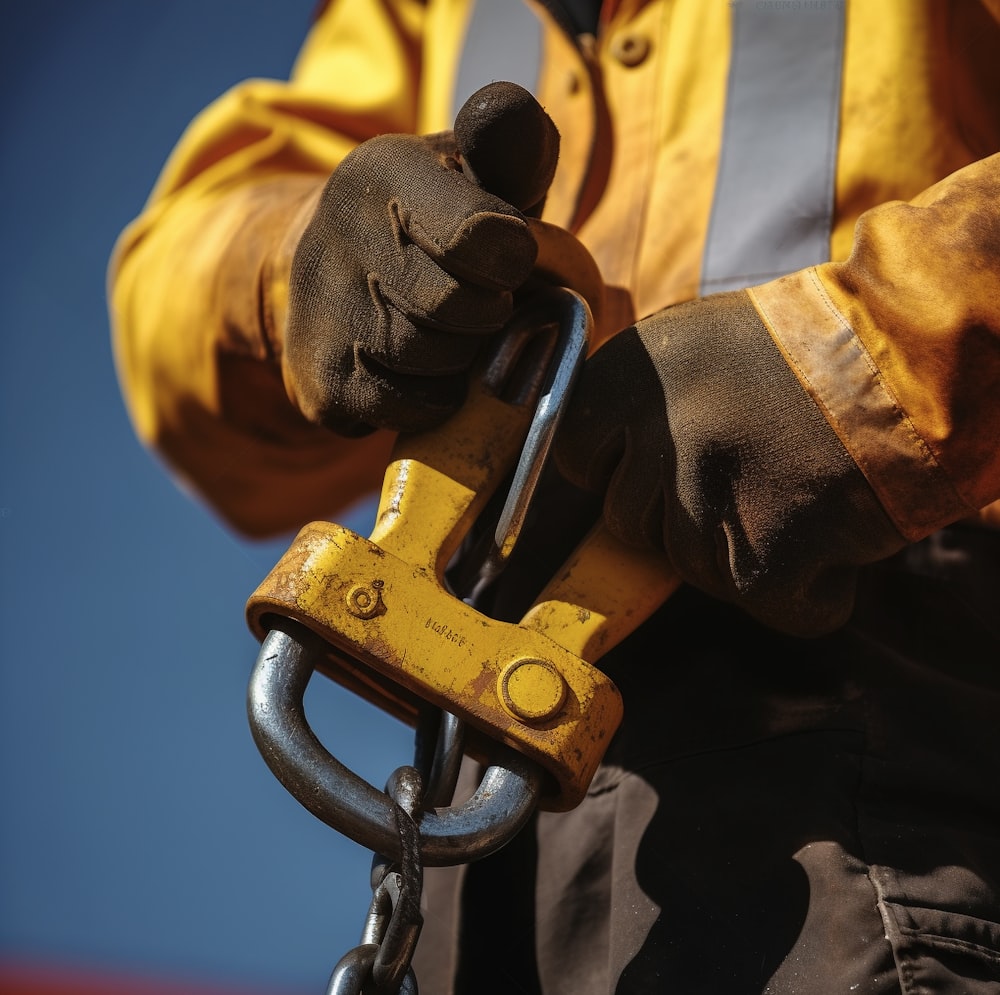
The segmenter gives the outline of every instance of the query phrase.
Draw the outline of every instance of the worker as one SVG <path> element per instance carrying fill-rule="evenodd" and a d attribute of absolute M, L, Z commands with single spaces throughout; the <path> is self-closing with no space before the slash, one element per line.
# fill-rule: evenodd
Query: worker
<path fill-rule="evenodd" d="M 593 502 L 621 539 L 662 551 L 686 583 L 649 621 L 599 663 L 622 689 L 626 717 L 584 802 L 571 813 L 543 813 L 503 851 L 479 864 L 431 874 L 417 968 L 424 993 L 998 993 L 1000 988 L 1000 282 L 1000 5 L 994 0 L 626 0 L 508 3 L 432 0 L 333 0 L 320 9 L 288 82 L 248 81 L 224 95 L 193 122 L 166 165 L 141 216 L 122 234 L 110 269 L 111 304 L 119 378 L 138 434 L 236 531 L 271 536 L 335 512 L 378 485 L 395 431 L 438 423 L 460 404 L 479 346 L 503 326 L 540 255 L 570 259 L 579 243 L 599 268 L 598 335 L 555 446 L 562 489 Z M 532 128 L 485 137 L 479 159 L 462 155 L 450 127 L 473 88 L 477 31 L 494 60 L 534 53 Z M 525 569 L 539 573 L 566 501 L 541 497 Z"/>

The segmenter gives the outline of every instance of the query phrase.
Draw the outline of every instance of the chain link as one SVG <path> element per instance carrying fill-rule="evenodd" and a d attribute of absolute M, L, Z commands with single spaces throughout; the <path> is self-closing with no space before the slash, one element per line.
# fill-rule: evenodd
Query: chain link
<path fill-rule="evenodd" d="M 411 963 L 423 922 L 420 906 L 423 881 L 419 831 L 417 820 L 424 798 L 423 777 L 414 766 L 403 766 L 394 771 L 385 790 L 395 803 L 394 812 L 402 856 L 398 863 L 376 853 L 373 858 L 371 881 L 373 893 L 359 945 L 346 953 L 334 968 L 327 989 L 329 995 L 417 995 L 417 984 Z"/>
<path fill-rule="evenodd" d="M 435 709 L 426 709 L 417 728 L 414 766 L 400 766 L 390 777 L 385 790 L 394 803 L 395 827 L 400 841 L 401 859 L 397 862 L 377 853 L 373 855 L 371 875 L 372 897 L 359 944 L 347 952 L 336 965 L 328 982 L 327 995 L 418 995 L 417 981 L 411 963 L 423 922 L 420 907 L 424 872 L 420 855 L 419 813 L 425 808 L 448 806 L 452 801 L 463 754 L 464 724 L 452 714 Z"/>

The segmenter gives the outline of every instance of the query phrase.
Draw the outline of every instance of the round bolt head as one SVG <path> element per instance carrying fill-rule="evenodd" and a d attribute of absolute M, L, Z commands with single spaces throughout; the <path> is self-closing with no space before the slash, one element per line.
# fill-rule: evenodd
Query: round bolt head
<path fill-rule="evenodd" d="M 526 658 L 514 661 L 505 668 L 499 678 L 499 693 L 505 708 L 516 718 L 529 723 L 544 721 L 556 714 L 562 705 L 566 695 L 566 684 L 562 676 L 551 663 L 538 659 Z"/>

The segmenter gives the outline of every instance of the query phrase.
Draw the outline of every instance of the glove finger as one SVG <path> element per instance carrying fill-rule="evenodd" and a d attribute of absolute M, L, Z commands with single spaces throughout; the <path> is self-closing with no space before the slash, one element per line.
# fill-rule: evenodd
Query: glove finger
<path fill-rule="evenodd" d="M 407 316 L 418 325 L 458 334 L 481 336 L 497 331 L 506 324 L 512 314 L 513 298 L 510 291 L 483 287 L 460 280 L 447 272 L 415 246 L 408 246 L 396 265 L 369 274 L 369 291 L 377 309 L 391 306 Z"/>
<path fill-rule="evenodd" d="M 564 478 L 577 487 L 596 494 L 604 491 L 624 452 L 625 444 L 624 432 L 618 422 L 601 417 L 594 406 L 583 396 L 582 382 L 573 397 L 559 429 L 554 444 L 553 455 L 557 468 Z M 582 376 L 586 378 L 586 368 Z"/>
<path fill-rule="evenodd" d="M 468 376 L 464 373 L 425 376 L 394 370 L 366 351 L 359 340 L 343 352 L 327 350 L 321 341 L 312 345 L 312 358 L 307 360 L 300 359 L 295 387 L 300 406 L 310 420 L 344 436 L 357 437 L 379 427 L 399 431 L 416 431 L 439 424 L 460 407 L 466 395 Z M 458 347 L 477 344 L 475 339 L 451 337 Z"/>
<path fill-rule="evenodd" d="M 335 171 L 328 191 L 330 213 L 351 228 L 373 226 L 376 230 L 367 234 L 362 230 L 354 237 L 365 261 L 381 269 L 379 253 L 399 251 L 411 242 L 451 273 L 484 286 L 515 290 L 530 274 L 538 248 L 523 216 L 505 201 L 477 187 L 460 173 L 446 167 L 430 144 L 420 136 L 385 135 L 367 141 L 352 152 Z M 378 233 L 388 225 L 396 235 L 388 249 Z"/>
<path fill-rule="evenodd" d="M 483 337 L 453 332 L 444 324 L 428 325 L 418 321 L 385 299 L 382 292 L 386 288 L 372 287 L 379 300 L 379 327 L 370 335 L 359 336 L 357 341 L 360 352 L 376 361 L 380 366 L 397 373 L 412 376 L 449 376 L 466 372 L 473 363 L 482 342 Z"/>
<path fill-rule="evenodd" d="M 662 414 L 662 387 L 634 328 L 630 328 L 611 339 L 586 362 L 555 441 L 554 456 L 560 472 L 572 483 L 584 489 L 597 492 L 606 490 L 626 453 L 630 426 L 643 424 L 644 412 L 658 403 Z"/>
<path fill-rule="evenodd" d="M 640 433 L 627 426 L 623 434 L 624 440 L 620 458 L 607 486 L 603 515 L 608 530 L 625 543 L 642 548 L 664 551 L 665 484 L 670 471 L 668 452 L 647 433 Z"/>
<path fill-rule="evenodd" d="M 424 430 L 439 425 L 460 408 L 467 394 L 467 377 L 461 374 L 446 376 L 415 376 L 390 370 L 358 349 L 355 356 L 355 364 L 349 376 L 341 383 L 337 409 L 350 411 L 353 417 L 368 427 L 411 432 Z"/>
<path fill-rule="evenodd" d="M 468 169 L 480 185 L 528 214 L 539 211 L 553 178 L 558 160 L 560 135 L 553 122 L 529 91 L 513 83 L 503 81 L 489 84 L 472 95 L 458 112 L 455 124 L 455 140 Z"/>
<path fill-rule="evenodd" d="M 453 190 L 447 199 L 429 199 L 415 207 L 408 207 L 405 198 L 410 191 L 403 191 L 391 207 L 396 215 L 401 242 L 412 242 L 443 269 L 456 276 L 486 288 L 514 290 L 521 286 L 531 273 L 537 254 L 537 245 L 526 221 L 518 215 L 512 214 L 503 202 L 478 190 L 457 174 L 451 174 L 456 181 L 475 192 L 473 197 L 465 190 Z"/>

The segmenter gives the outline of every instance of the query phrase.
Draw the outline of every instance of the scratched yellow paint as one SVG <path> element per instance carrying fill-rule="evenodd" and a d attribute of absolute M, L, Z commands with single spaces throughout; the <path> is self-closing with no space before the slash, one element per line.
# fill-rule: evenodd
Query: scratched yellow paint
<path fill-rule="evenodd" d="M 315 523 L 308 525 L 250 599 L 247 618 L 259 637 L 264 636 L 264 615 L 275 613 L 298 619 L 356 661 L 460 717 L 489 736 L 521 750 L 551 774 L 553 786 L 544 801 L 547 807 L 561 809 L 578 804 L 622 715 L 617 689 L 605 675 L 549 638 L 543 631 L 489 618 L 448 593 L 431 570 L 407 562 L 336 524 Z M 566 694 L 558 710 L 542 719 L 517 719 L 503 703 L 502 674 L 511 664 L 524 659 L 544 661 L 565 681 Z M 359 604 L 357 588 L 364 588 L 370 595 Z"/>

